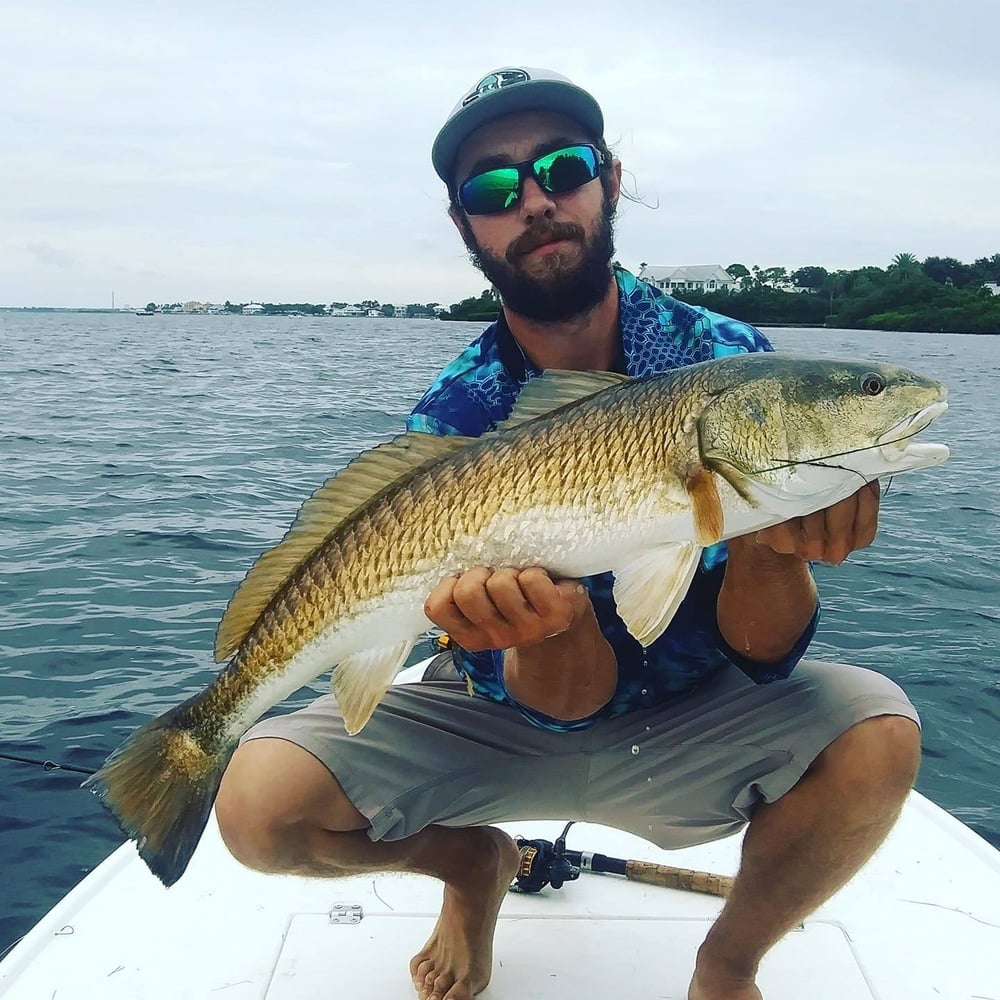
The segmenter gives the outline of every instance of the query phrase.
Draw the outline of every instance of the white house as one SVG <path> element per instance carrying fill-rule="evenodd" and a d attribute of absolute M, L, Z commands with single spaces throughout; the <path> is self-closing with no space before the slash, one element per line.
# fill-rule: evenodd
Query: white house
<path fill-rule="evenodd" d="M 738 282 L 719 263 L 709 265 L 675 265 L 671 266 L 643 265 L 638 274 L 639 278 L 667 292 L 678 290 L 700 290 L 711 292 L 736 289 Z"/>
<path fill-rule="evenodd" d="M 258 315 L 264 312 L 264 308 L 262 304 L 252 302 L 242 306 L 241 311 L 243 315 Z"/>
<path fill-rule="evenodd" d="M 1000 282 L 986 282 L 981 286 L 984 288 L 992 295 L 1000 295 Z"/>

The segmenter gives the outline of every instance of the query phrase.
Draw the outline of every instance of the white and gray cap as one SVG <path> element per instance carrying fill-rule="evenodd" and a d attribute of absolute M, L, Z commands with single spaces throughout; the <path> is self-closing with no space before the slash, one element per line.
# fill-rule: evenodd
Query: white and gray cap
<path fill-rule="evenodd" d="M 452 110 L 433 143 L 432 162 L 439 177 L 447 184 L 453 181 L 452 173 L 459 147 L 472 132 L 494 119 L 513 112 L 529 110 L 549 110 L 563 113 L 582 124 L 598 138 L 603 136 L 604 123 L 602 111 L 596 101 L 589 93 L 554 71 L 529 67 L 503 67 L 484 76 L 467 92 Z"/>

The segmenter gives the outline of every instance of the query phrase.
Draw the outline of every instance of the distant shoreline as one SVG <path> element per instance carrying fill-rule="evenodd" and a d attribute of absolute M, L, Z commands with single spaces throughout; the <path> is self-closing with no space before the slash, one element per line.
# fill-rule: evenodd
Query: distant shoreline
<path fill-rule="evenodd" d="M 896 330 L 892 331 L 858 327 L 828 326 L 815 323 L 790 323 L 752 322 L 753 326 L 763 329 L 812 329 L 849 330 L 853 332 L 866 333 L 933 334 L 979 336 L 1000 336 L 1000 331 L 970 331 L 952 330 L 926 331 Z M 14 307 L 0 306 L 0 313 L 44 313 L 120 315 L 124 316 L 137 315 L 138 310 L 75 307 Z M 229 313 L 164 313 L 156 312 L 147 315 L 166 316 L 239 316 L 243 318 L 275 318 L 284 314 L 256 315 L 245 315 Z M 386 316 L 372 317 L 363 315 L 350 317 L 323 315 L 308 316 L 296 315 L 283 315 L 289 319 L 317 318 L 324 319 L 397 319 L 397 317 Z M 427 321 L 431 317 L 398 317 L 402 318 Z M 492 320 L 481 320 L 463 321 L 487 324 Z"/>
<path fill-rule="evenodd" d="M 126 310 L 122 309 L 75 307 L 18 307 L 0 306 L 0 312 L 57 312 L 80 313 L 96 313 L 130 315 L 136 313 L 134 309 Z"/>
<path fill-rule="evenodd" d="M 8 307 L 0 306 L 0 313 L 54 313 L 155 316 L 181 316 L 214 317 L 235 316 L 241 318 L 275 318 L 279 317 L 299 319 L 308 318 L 335 319 L 438 319 L 430 316 L 398 317 L 382 314 L 375 316 L 361 314 L 344 316 L 325 313 L 316 313 L 308 314 L 297 312 L 281 313 L 198 312 L 166 311 L 147 312 L 140 309 L 123 309 L 72 307 Z"/>

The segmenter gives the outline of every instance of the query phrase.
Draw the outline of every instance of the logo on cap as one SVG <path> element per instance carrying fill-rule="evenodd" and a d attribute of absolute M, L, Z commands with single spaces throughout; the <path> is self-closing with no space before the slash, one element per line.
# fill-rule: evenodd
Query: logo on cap
<path fill-rule="evenodd" d="M 462 106 L 466 106 L 477 98 L 511 85 L 527 82 L 530 78 L 526 71 L 518 69 L 509 69 L 492 73 L 483 78 L 469 95 L 462 101 Z"/>

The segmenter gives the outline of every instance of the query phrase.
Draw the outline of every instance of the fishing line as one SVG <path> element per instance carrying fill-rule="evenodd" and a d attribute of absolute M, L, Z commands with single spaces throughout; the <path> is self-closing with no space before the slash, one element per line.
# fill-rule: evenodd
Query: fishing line
<path fill-rule="evenodd" d="M 50 772 L 58 770 L 70 771 L 90 775 L 96 774 L 95 770 L 63 764 L 49 760 L 43 760 L 23 757 L 4 753 L 0 753 L 0 759 L 3 759 L 42 767 L 46 772 Z"/>
<path fill-rule="evenodd" d="M 818 467 L 833 469 L 840 471 L 848 472 L 857 475 L 865 485 L 869 485 L 871 481 L 866 479 L 864 475 L 856 470 L 846 467 L 828 463 L 825 461 L 818 460 L 814 461 L 802 463 L 803 464 Z"/>
<path fill-rule="evenodd" d="M 891 441 L 881 443 L 831 454 L 809 461 L 802 461 L 788 460 L 769 468 L 755 470 L 749 474 L 755 475 L 778 470 L 799 465 L 810 465 L 834 468 L 843 468 L 839 466 L 826 466 L 825 462 L 829 459 L 855 454 L 884 447 L 904 441 L 918 434 L 927 427 L 925 425 L 911 432 Z"/>

